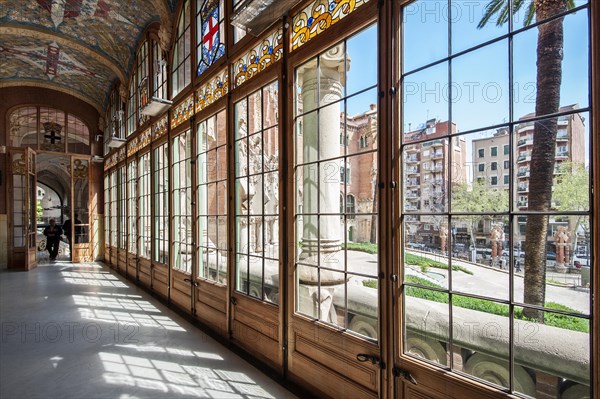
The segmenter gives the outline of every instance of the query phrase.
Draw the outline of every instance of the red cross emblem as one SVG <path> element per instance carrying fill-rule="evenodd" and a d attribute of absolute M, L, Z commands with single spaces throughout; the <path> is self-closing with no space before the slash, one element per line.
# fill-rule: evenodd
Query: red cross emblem
<path fill-rule="evenodd" d="M 209 16 L 207 23 L 203 27 L 203 43 L 209 51 L 212 49 L 214 42 L 214 38 L 219 32 L 219 25 L 213 11 Z"/>

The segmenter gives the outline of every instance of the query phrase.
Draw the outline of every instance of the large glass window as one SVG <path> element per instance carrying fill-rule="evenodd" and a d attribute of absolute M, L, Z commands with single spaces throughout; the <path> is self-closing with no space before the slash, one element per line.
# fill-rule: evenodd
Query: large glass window
<path fill-rule="evenodd" d="M 138 126 L 140 126 L 150 118 L 140 112 L 148 103 L 150 99 L 149 96 L 149 87 L 150 83 L 148 79 L 149 67 L 148 42 L 144 41 L 137 53 L 136 59 L 137 65 L 136 79 L 137 103 Z"/>
<path fill-rule="evenodd" d="M 197 51 L 197 57 L 198 63 L 196 71 L 198 77 L 211 65 L 225 53 L 225 35 L 224 12 L 224 0 L 196 0 L 196 7 L 197 12 L 196 19 Z"/>
<path fill-rule="evenodd" d="M 191 273 L 193 247 L 192 240 L 192 199 L 191 166 L 192 139 L 190 131 L 187 130 L 173 139 L 172 152 L 173 150 L 173 233 L 174 237 L 173 246 L 173 268 L 180 270 L 187 273 Z"/>
<path fill-rule="evenodd" d="M 197 203 L 199 252 L 198 257 L 198 276 L 221 283 L 226 283 L 227 269 L 227 174 L 228 170 L 227 163 L 226 111 L 221 111 L 198 124 L 197 133 Z"/>
<path fill-rule="evenodd" d="M 113 170 L 110 174 L 110 244 L 112 248 L 117 248 L 118 238 L 118 210 L 117 212 L 118 204 L 118 175 L 116 170 Z"/>
<path fill-rule="evenodd" d="M 138 107 L 137 98 L 137 86 L 136 81 L 137 71 L 134 71 L 134 74 L 130 81 L 128 98 L 127 105 L 127 124 L 126 122 L 127 130 L 126 135 L 129 136 L 135 132 L 137 127 L 137 111 Z"/>
<path fill-rule="evenodd" d="M 168 143 L 165 143 L 154 149 L 153 165 L 153 179 L 154 183 L 153 190 L 154 196 L 153 231 L 154 251 L 152 260 L 158 262 L 169 265 L 169 168 Z"/>
<path fill-rule="evenodd" d="M 273 82 L 236 103 L 234 108 L 235 132 L 234 152 L 236 156 L 235 165 L 235 177 L 236 271 L 236 290 L 251 296 L 274 303 L 278 303 L 279 261 L 279 179 L 278 102 L 278 82 Z"/>
<path fill-rule="evenodd" d="M 372 25 L 330 48 L 295 69 L 295 145 L 294 174 L 296 206 L 294 217 L 296 236 L 295 272 L 296 276 L 296 312 L 344 328 L 377 340 L 378 310 L 378 208 L 377 181 L 378 175 L 377 130 L 377 25 Z"/>
<path fill-rule="evenodd" d="M 8 116 L 8 145 L 12 147 L 28 147 L 45 151 L 60 152 L 68 151 L 73 153 L 90 154 L 90 132 L 88 127 L 79 117 L 54 108 L 42 107 L 25 107 L 15 108 Z"/>
<path fill-rule="evenodd" d="M 153 62 L 153 96 L 162 99 L 167 99 L 167 63 L 164 57 L 163 51 L 157 41 L 152 40 L 153 52 L 152 50 Z"/>
<path fill-rule="evenodd" d="M 128 244 L 128 251 L 133 254 L 137 254 L 137 197 L 138 193 L 137 162 L 135 159 L 127 163 L 127 190 L 128 188 L 127 197 L 127 212 Z"/>
<path fill-rule="evenodd" d="M 475 2 L 418 0 L 403 7 L 403 38 L 401 141 L 403 181 L 403 297 L 404 355 L 414 356 L 451 371 L 482 380 L 504 391 L 536 397 L 588 397 L 590 393 L 590 358 L 591 302 L 588 277 L 590 270 L 574 263 L 591 252 L 589 229 L 590 213 L 589 81 L 574 76 L 589 76 L 589 3 L 560 1 L 538 2 Z M 434 159 L 440 173 L 423 170 L 424 162 Z M 470 173 L 469 164 L 484 165 L 485 173 Z M 432 197 L 431 203 L 406 196 L 411 193 Z M 561 150 L 569 135 L 576 148 Z"/>
<path fill-rule="evenodd" d="M 126 210 L 127 210 L 126 201 L 126 185 L 127 181 L 126 176 L 126 168 L 124 165 L 118 168 L 118 206 L 117 210 L 118 214 L 118 249 L 126 249 L 127 230 L 127 226 L 126 219 L 127 215 Z"/>
<path fill-rule="evenodd" d="M 176 97 L 178 93 L 182 91 L 186 86 L 190 84 L 192 75 L 191 64 L 191 40 L 190 17 L 190 0 L 185 0 L 179 19 L 176 32 L 176 39 L 173 51 L 172 97 Z"/>
<path fill-rule="evenodd" d="M 147 152 L 139 157 L 138 164 L 138 172 L 139 182 L 138 186 L 139 204 L 139 242 L 138 253 L 141 258 L 151 259 L 151 177 L 150 152 Z"/>
<path fill-rule="evenodd" d="M 110 219 L 111 205 L 110 207 L 111 201 L 110 191 L 111 185 L 110 174 L 106 174 L 104 177 L 104 236 L 105 244 L 110 244 Z"/>

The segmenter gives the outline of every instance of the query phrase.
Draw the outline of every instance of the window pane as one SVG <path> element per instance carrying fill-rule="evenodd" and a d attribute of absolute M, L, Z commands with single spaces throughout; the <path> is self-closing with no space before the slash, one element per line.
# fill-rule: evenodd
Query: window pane
<path fill-rule="evenodd" d="M 297 204 L 295 217 L 297 274 L 296 300 L 298 312 L 353 331 L 365 337 L 377 339 L 378 288 L 377 283 L 379 245 L 378 241 L 376 183 L 378 175 L 377 148 L 377 95 L 375 86 L 376 64 L 358 63 L 361 70 L 354 73 L 348 71 L 351 52 L 371 46 L 374 52 L 377 27 L 373 25 L 355 36 L 332 47 L 296 69 L 297 84 L 295 148 L 295 185 Z M 320 85 L 313 81 L 318 77 Z M 319 306 L 319 302 L 330 305 Z"/>
<path fill-rule="evenodd" d="M 236 141 L 234 145 L 236 157 L 235 182 L 236 192 L 235 196 L 236 222 L 236 289 L 258 299 L 276 303 L 278 299 L 279 275 L 279 202 L 278 173 L 279 167 L 277 118 L 278 94 L 276 82 L 257 91 L 235 104 L 236 134 Z"/>

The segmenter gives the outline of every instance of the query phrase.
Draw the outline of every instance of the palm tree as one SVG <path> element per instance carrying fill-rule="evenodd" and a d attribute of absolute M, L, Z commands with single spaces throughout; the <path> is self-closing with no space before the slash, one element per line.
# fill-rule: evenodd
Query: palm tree
<path fill-rule="evenodd" d="M 535 114 L 539 116 L 558 113 L 560 105 L 560 90 L 562 74 L 563 42 L 563 17 L 539 25 L 537 44 L 537 91 Z M 551 205 L 557 126 L 557 117 L 535 122 L 533 137 L 534 144 L 531 157 L 529 192 L 536 194 L 528 196 L 528 211 L 541 212 L 549 212 Z M 546 257 L 546 242 L 548 222 L 548 216 L 544 214 L 532 214 L 527 217 L 525 253 L 524 303 L 543 307 L 545 303 Z M 525 26 L 530 25 L 535 17 L 536 22 L 545 21 L 574 7 L 574 0 L 491 0 L 486 8 L 484 16 L 477 27 L 482 28 L 496 15 L 496 25 L 503 25 L 527 3 L 526 10 Z M 536 309 L 524 308 L 523 315 L 540 323 L 544 322 L 544 312 Z"/>

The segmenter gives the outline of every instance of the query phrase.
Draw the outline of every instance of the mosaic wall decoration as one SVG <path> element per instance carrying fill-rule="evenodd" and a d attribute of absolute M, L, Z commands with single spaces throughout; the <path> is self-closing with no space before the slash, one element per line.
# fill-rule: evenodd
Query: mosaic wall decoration
<path fill-rule="evenodd" d="M 226 68 L 224 69 L 208 82 L 200 87 L 196 92 L 196 107 L 195 112 L 198 112 L 205 108 L 227 94 L 229 85 L 229 76 Z"/>
<path fill-rule="evenodd" d="M 249 80 L 260 72 L 267 68 L 281 58 L 283 54 L 283 36 L 282 29 L 278 29 L 263 40 L 255 47 L 234 63 L 232 67 L 232 72 L 234 87 L 238 87 L 243 83 Z"/>
<path fill-rule="evenodd" d="M 88 175 L 88 161 L 83 160 L 79 159 L 77 159 L 73 161 L 73 168 L 72 175 L 74 179 L 87 180 L 89 176 Z"/>
<path fill-rule="evenodd" d="M 140 140 L 139 141 L 139 136 L 136 136 L 136 137 L 130 140 L 127 145 L 127 157 L 129 157 L 135 154 L 139 148 L 139 144 Z"/>
<path fill-rule="evenodd" d="M 171 127 L 172 129 L 176 127 L 189 119 L 194 113 L 194 95 L 192 94 L 175 107 L 174 111 L 171 117 Z"/>
<path fill-rule="evenodd" d="M 370 0 L 316 0 L 295 15 L 292 20 L 292 51 L 300 47 L 319 34 L 328 28 L 353 12 L 361 6 L 367 3 Z"/>
<path fill-rule="evenodd" d="M 154 124 L 153 129 L 153 140 L 155 140 L 161 137 L 167 133 L 168 129 L 168 116 L 166 115 L 159 120 L 159 121 Z"/>
<path fill-rule="evenodd" d="M 150 144 L 152 140 L 152 131 L 149 127 L 148 129 L 141 133 L 139 137 L 139 143 L 138 148 L 135 150 L 138 151 Z"/>
<path fill-rule="evenodd" d="M 27 155 L 26 153 L 17 153 L 13 155 L 12 172 L 13 174 L 18 175 L 23 175 L 27 174 L 27 163 L 26 159 Z"/>
<path fill-rule="evenodd" d="M 197 68 L 197 75 L 199 76 L 207 69 L 218 59 L 225 54 L 224 35 L 224 12 L 222 0 L 204 0 L 202 4 L 200 12 L 198 16 L 198 25 L 201 26 L 200 31 L 197 35 L 201 35 L 201 43 L 198 50 L 198 56 L 199 62 Z"/>
<path fill-rule="evenodd" d="M 121 147 L 118 151 L 118 155 L 117 162 L 121 162 L 125 160 L 127 155 L 127 151 L 126 147 Z"/>
<path fill-rule="evenodd" d="M 112 154 L 104 164 L 104 169 L 105 171 L 115 166 L 118 162 L 118 153 L 116 152 Z"/>

